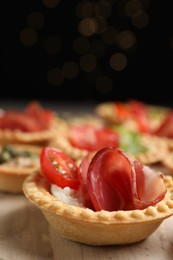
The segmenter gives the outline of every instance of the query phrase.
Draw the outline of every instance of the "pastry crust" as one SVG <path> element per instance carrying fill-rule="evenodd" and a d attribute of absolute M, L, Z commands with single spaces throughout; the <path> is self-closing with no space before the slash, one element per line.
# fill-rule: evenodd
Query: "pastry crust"
<path fill-rule="evenodd" d="M 140 136 L 140 140 L 141 144 L 144 148 L 145 152 L 138 153 L 134 154 L 128 153 L 130 152 L 125 151 L 132 159 L 136 159 L 140 161 L 142 163 L 148 165 L 155 163 L 160 162 L 167 156 L 168 150 L 168 145 L 165 139 L 158 137 L 145 134 L 141 134 Z M 70 123 L 66 121 L 62 120 L 57 129 L 57 130 L 56 134 L 49 143 L 50 146 L 55 147 L 60 149 L 67 154 L 72 158 L 75 160 L 79 160 L 85 156 L 89 152 L 86 150 L 77 148 L 72 145 L 69 140 L 69 136 L 70 128 L 72 124 L 74 125 L 74 121 L 72 120 L 73 123 Z M 103 122 L 95 120 L 95 121 L 91 122 L 96 125 L 100 125 L 104 126 Z M 78 120 L 80 121 L 76 121 L 76 124 L 80 124 L 82 121 Z"/>
<path fill-rule="evenodd" d="M 142 146 L 147 149 L 146 150 L 146 151 L 142 153 L 140 153 L 133 155 L 129 154 L 130 157 L 139 161 L 143 164 L 150 165 L 156 163 L 161 162 L 167 157 L 168 153 L 168 148 L 167 144 L 163 138 L 158 137 L 149 135 L 144 135 L 144 134 L 140 136 Z"/>
<path fill-rule="evenodd" d="M 138 159 L 141 163 L 149 165 L 155 163 L 162 162 L 167 156 L 169 149 L 173 148 L 173 142 L 167 138 L 163 137 L 154 136 L 154 135 L 140 133 L 137 127 L 135 120 L 133 118 L 129 118 L 125 120 L 120 122 L 118 116 L 116 112 L 115 102 L 107 102 L 98 104 L 95 109 L 96 114 L 105 120 L 105 124 L 106 123 L 111 127 L 116 126 L 122 126 L 126 129 L 130 131 L 137 132 L 140 134 L 140 140 L 141 144 L 144 148 L 145 152 L 133 154 L 128 153 L 128 151 L 124 151 L 133 159 Z M 148 111 L 148 117 L 150 128 L 154 129 L 158 127 L 162 121 L 165 115 L 171 109 L 164 107 L 153 105 L 147 105 Z M 128 108 L 128 102 L 124 103 L 120 102 Z"/>
<path fill-rule="evenodd" d="M 0 166 L 0 191 L 4 192 L 13 193 L 21 193 L 23 192 L 22 187 L 23 182 L 26 177 L 31 173 L 39 169 L 39 155 L 42 148 L 38 146 L 28 145 L 10 144 L 11 147 L 18 151 L 27 151 L 31 152 L 37 156 L 38 156 L 38 158 L 34 159 L 33 162 L 28 165 L 23 166 L 17 165 L 11 161 L 10 161 L 6 163 L 1 163 Z"/>
<path fill-rule="evenodd" d="M 44 108 L 39 101 L 35 100 L 31 100 L 23 110 L 17 110 L 9 109 L 0 111 L 0 117 L 1 121 L 0 130 L 0 145 L 13 143 L 20 144 L 40 145 L 44 146 L 48 144 L 51 138 L 52 139 L 56 132 L 57 126 L 59 123 L 59 117 L 58 113 L 51 109 Z M 26 116 L 26 122 L 24 121 Z"/>
<path fill-rule="evenodd" d="M 161 137 L 167 145 L 169 152 L 172 152 L 173 150 L 173 138 L 163 137 Z"/>
<path fill-rule="evenodd" d="M 129 126 L 131 130 L 137 130 L 135 122 L 131 119 L 125 120 L 125 122 L 119 122 L 114 105 L 116 102 L 117 101 L 113 102 L 106 102 L 98 104 L 95 109 L 95 113 L 99 116 L 104 119 L 108 122 L 115 123 L 122 123 L 126 125 L 124 126 Z M 146 105 L 148 109 L 149 123 L 152 129 L 154 129 L 158 127 L 163 119 L 166 113 L 171 110 L 169 108 L 155 105 L 150 105 L 146 104 Z M 121 102 L 123 104 L 128 106 L 128 102 L 125 103 Z"/>
<path fill-rule="evenodd" d="M 134 243 L 145 239 L 153 233 L 159 226 L 163 220 L 173 215 L 173 178 L 170 176 L 165 176 L 164 181 L 167 188 L 167 193 L 164 199 L 154 206 L 150 206 L 143 210 L 134 210 L 124 211 L 122 210 L 109 212 L 104 210 L 95 212 L 89 209 L 70 205 L 60 201 L 50 194 L 49 189 L 49 184 L 39 171 L 32 174 L 26 178 L 23 184 L 23 191 L 28 200 L 41 210 L 51 227 L 56 231 L 58 235 L 70 240 L 90 245 L 117 245 Z"/>
<path fill-rule="evenodd" d="M 48 144 L 48 143 L 54 135 L 55 134 L 58 122 L 58 119 L 54 119 L 49 129 L 47 130 L 36 132 L 23 132 L 19 130 L 12 130 L 8 129 L 2 130 L 0 128 L 0 143 L 3 144 L 8 144 L 13 143 L 24 144 L 39 145 L 43 145 L 41 146 Z"/>
<path fill-rule="evenodd" d="M 86 150 L 77 148 L 72 145 L 71 144 L 69 140 L 69 135 L 70 127 L 76 124 L 81 124 L 85 121 L 86 123 L 86 120 L 90 122 L 90 124 L 97 125 L 102 125 L 102 122 L 96 118 L 91 116 L 85 116 L 85 118 L 74 117 L 67 120 L 59 119 L 60 122 L 58 127 L 56 127 L 56 133 L 52 139 L 50 140 L 49 145 L 50 146 L 60 149 L 65 153 L 69 155 L 72 159 L 77 160 L 82 158 L 89 152 Z"/>

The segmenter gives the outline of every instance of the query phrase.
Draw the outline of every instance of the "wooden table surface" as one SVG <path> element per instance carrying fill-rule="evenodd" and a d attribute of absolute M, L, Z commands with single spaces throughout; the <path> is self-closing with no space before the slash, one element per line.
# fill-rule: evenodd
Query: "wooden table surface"
<path fill-rule="evenodd" d="M 11 195 L 3 193 L 0 193 L 0 260 L 48 260 L 52 259 L 63 260 L 76 260 L 80 259 L 84 260 L 88 259 L 102 260 L 112 259 L 123 260 L 145 259 L 150 260 L 173 260 L 173 216 L 163 221 L 159 228 L 146 240 L 135 244 L 122 246 L 105 246 L 97 247 L 84 245 L 61 238 L 48 226 L 48 224 L 40 210 L 33 205 L 26 199 L 24 195 Z"/>

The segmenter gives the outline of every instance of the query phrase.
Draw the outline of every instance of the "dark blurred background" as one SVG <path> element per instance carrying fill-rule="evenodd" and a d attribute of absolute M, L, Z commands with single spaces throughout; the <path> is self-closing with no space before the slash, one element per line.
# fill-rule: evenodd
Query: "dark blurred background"
<path fill-rule="evenodd" d="M 146 0 L 115 0 L 81 1 L 49 0 L 26 0 L 24 1 L 7 1 L 7 6 L 2 16 L 3 36 L 1 40 L 2 73 L 1 80 L 1 99 L 11 98 L 16 99 L 33 99 L 88 102 L 89 101 L 100 102 L 110 100 L 127 100 L 131 98 L 135 98 L 150 103 L 166 105 L 173 105 L 172 87 L 173 83 L 173 13 L 171 0 L 165 2 Z"/>

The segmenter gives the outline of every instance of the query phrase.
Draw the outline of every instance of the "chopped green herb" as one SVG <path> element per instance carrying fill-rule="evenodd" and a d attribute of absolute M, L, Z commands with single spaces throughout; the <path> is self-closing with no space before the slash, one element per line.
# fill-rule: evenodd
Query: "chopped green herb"
<path fill-rule="evenodd" d="M 31 152 L 26 150 L 22 150 L 20 151 L 14 148 L 13 146 L 9 145 L 4 145 L 0 150 L 0 164 L 4 163 L 14 158 L 21 156 L 23 157 L 36 158 L 37 156 Z"/>
<path fill-rule="evenodd" d="M 133 155 L 140 153 L 145 153 L 147 150 L 147 148 L 142 145 L 141 142 L 141 138 L 139 133 L 129 130 L 122 126 L 118 126 L 116 125 L 112 128 L 120 134 L 120 147 L 122 150 L 122 151 L 131 153 Z"/>

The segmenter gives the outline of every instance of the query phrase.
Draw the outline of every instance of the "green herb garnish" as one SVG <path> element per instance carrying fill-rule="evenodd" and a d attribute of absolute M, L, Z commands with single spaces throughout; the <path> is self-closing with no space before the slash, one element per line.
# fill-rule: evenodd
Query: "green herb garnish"
<path fill-rule="evenodd" d="M 7 162 L 10 160 L 20 156 L 25 157 L 34 158 L 38 157 L 36 155 L 31 152 L 27 150 L 22 150 L 20 151 L 14 148 L 13 146 L 9 145 L 4 145 L 0 150 L 0 164 Z"/>
<path fill-rule="evenodd" d="M 141 138 L 140 133 L 139 133 L 129 130 L 126 128 L 122 126 L 118 125 L 114 125 L 112 128 L 120 134 L 120 144 L 119 146 L 121 150 L 125 152 L 130 153 L 133 155 L 135 155 L 141 153 L 145 153 L 147 150 L 147 148 L 143 146 L 141 142 Z"/>

